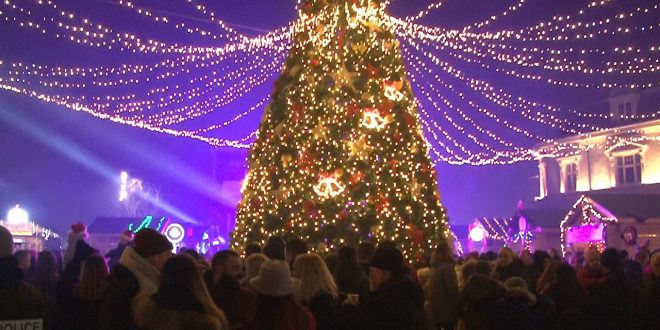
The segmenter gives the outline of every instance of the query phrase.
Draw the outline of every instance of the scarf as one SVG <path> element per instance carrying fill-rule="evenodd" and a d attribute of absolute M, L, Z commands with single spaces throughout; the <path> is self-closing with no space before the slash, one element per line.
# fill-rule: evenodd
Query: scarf
<path fill-rule="evenodd" d="M 151 295 L 157 292 L 160 278 L 160 272 L 150 263 L 143 257 L 136 252 L 133 247 L 127 247 L 120 258 L 119 263 L 129 269 L 133 275 L 137 278 L 140 287 L 140 291 Z"/>

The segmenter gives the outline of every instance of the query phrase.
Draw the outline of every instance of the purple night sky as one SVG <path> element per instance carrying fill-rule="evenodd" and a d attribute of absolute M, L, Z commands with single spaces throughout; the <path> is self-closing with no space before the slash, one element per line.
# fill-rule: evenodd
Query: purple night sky
<path fill-rule="evenodd" d="M 0 214 L 19 202 L 30 213 L 32 220 L 65 233 L 69 224 L 79 221 L 89 224 L 95 217 L 118 215 L 120 211 L 117 202 L 119 172 L 125 170 L 159 189 L 161 198 L 185 215 L 200 221 L 211 221 L 234 207 L 235 199 L 219 197 L 219 189 L 208 188 L 215 174 L 222 173 L 226 159 L 244 159 L 248 150 L 218 149 L 199 141 L 150 132 L 97 119 L 85 114 L 64 109 L 8 92 L 0 92 Z M 437 167 L 443 203 L 448 208 L 450 224 L 466 224 L 476 217 L 511 216 L 518 200 L 530 200 L 538 194 L 537 166 L 533 161 L 504 166 L 454 166 L 441 164 Z M 294 0 L 218 0 L 209 5 L 221 18 L 235 25 L 242 32 L 255 34 L 259 30 L 273 30 L 295 19 Z M 33 62 L 44 57 L 40 53 L 49 51 L 49 57 L 57 65 L 83 65 L 95 51 L 58 41 L 48 44 L 29 44 L 22 42 L 29 33 L 0 22 L 0 60 Z M 471 1 L 450 1 L 434 14 L 422 19 L 423 24 L 449 27 L 456 26 L 482 19 L 507 7 L 513 1 Z M 128 31 L 139 33 L 134 22 L 108 1 L 101 0 L 85 1 L 62 1 L 83 13 L 96 13 L 95 19 L 115 28 L 130 24 Z M 568 12 L 575 2 L 566 0 L 552 2 L 536 0 L 524 8 L 517 20 L 499 23 L 511 27 L 522 26 Z M 430 0 L 399 0 L 391 3 L 390 14 L 400 17 L 414 13 L 426 7 Z M 232 127 L 227 136 L 243 136 L 255 129 L 259 122 L 260 113 Z M 557 93 L 551 88 L 528 90 L 528 95 L 544 100 L 556 101 Z M 181 40 L 179 36 L 159 36 L 158 31 L 145 26 L 149 33 L 163 40 Z M 130 55 L 121 54 L 114 58 L 107 58 L 107 63 L 122 63 L 130 59 Z M 577 96 L 565 93 L 561 102 L 575 106 Z M 511 90 L 525 90 L 533 87 L 502 81 Z M 240 180 L 243 174 L 230 173 L 225 179 Z M 584 102 L 598 99 L 601 95 L 590 95 Z M 98 7 L 108 8 L 100 17 Z M 240 101 L 254 105 L 254 98 Z M 73 55 L 68 49 L 80 50 Z M 265 88 L 270 89 L 273 83 L 267 83 Z"/>

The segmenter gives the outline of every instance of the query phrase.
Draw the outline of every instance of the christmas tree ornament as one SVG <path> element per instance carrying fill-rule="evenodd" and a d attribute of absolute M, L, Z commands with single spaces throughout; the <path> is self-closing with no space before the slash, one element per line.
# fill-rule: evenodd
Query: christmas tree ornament
<path fill-rule="evenodd" d="M 363 126 L 369 129 L 382 130 L 387 124 L 387 120 L 381 116 L 379 110 L 371 108 L 363 109 L 363 118 L 361 122 L 362 126 Z"/>
<path fill-rule="evenodd" d="M 319 180 L 318 184 L 314 186 L 314 190 L 319 197 L 324 198 L 332 198 L 341 194 L 345 190 L 345 186 L 344 186 L 333 177 L 322 176 Z"/>

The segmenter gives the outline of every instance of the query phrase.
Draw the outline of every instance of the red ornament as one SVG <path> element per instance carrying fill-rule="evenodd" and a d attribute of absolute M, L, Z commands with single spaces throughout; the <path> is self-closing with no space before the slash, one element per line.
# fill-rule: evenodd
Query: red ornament
<path fill-rule="evenodd" d="M 393 140 L 396 142 L 400 142 L 402 139 L 402 135 L 398 132 L 396 132 L 393 136 Z"/>
<path fill-rule="evenodd" d="M 362 182 L 364 179 L 365 175 L 363 172 L 359 171 L 353 174 L 352 173 L 350 180 L 351 184 L 354 184 Z"/>
<path fill-rule="evenodd" d="M 314 58 L 312 60 L 311 58 L 310 64 L 312 68 L 314 68 L 318 67 L 320 63 L 318 59 Z"/>
<path fill-rule="evenodd" d="M 378 200 L 375 205 L 375 208 L 377 212 L 380 212 L 389 207 L 389 198 L 385 196 L 381 195 L 379 195 Z"/>
<path fill-rule="evenodd" d="M 348 211 L 347 209 L 343 209 L 340 213 L 339 215 L 339 219 L 342 220 L 343 220 L 347 219 L 349 214 L 348 215 Z"/>
<path fill-rule="evenodd" d="M 304 109 L 303 105 L 299 103 L 296 103 L 292 105 L 291 109 L 293 113 L 293 114 L 292 118 L 294 122 L 298 122 L 302 117 L 304 114 Z"/>
<path fill-rule="evenodd" d="M 380 103 L 377 107 L 381 116 L 384 117 L 390 114 L 394 106 L 394 103 L 385 101 L 385 102 Z"/>
<path fill-rule="evenodd" d="M 367 74 L 368 78 L 380 77 L 380 69 L 377 67 L 370 64 L 367 64 Z"/>
<path fill-rule="evenodd" d="M 410 224 L 408 232 L 414 244 L 418 245 L 422 244 L 424 239 L 424 235 L 422 231 L 417 228 L 414 224 Z"/>
<path fill-rule="evenodd" d="M 312 8 L 313 10 L 313 5 L 311 0 L 307 2 L 303 5 L 303 10 L 306 12 L 311 12 Z"/>
<path fill-rule="evenodd" d="M 352 117 L 356 115 L 361 113 L 362 111 L 358 106 L 352 103 L 351 103 L 346 106 L 347 114 L 350 117 Z"/>
<path fill-rule="evenodd" d="M 392 160 L 388 162 L 388 163 L 390 167 L 391 170 L 394 171 L 396 170 L 398 165 L 398 161 L 395 159 Z"/>
<path fill-rule="evenodd" d="M 346 29 L 342 29 L 339 33 L 338 37 L 338 41 L 337 42 L 339 50 L 343 50 L 344 46 L 344 42 L 346 33 Z"/>
<path fill-rule="evenodd" d="M 286 228 L 284 229 L 291 230 L 293 226 L 292 221 L 287 221 L 284 226 Z"/>
<path fill-rule="evenodd" d="M 415 119 L 410 113 L 406 112 L 404 112 L 403 115 L 403 119 L 406 124 L 411 128 L 413 128 L 415 124 L 416 120 Z"/>

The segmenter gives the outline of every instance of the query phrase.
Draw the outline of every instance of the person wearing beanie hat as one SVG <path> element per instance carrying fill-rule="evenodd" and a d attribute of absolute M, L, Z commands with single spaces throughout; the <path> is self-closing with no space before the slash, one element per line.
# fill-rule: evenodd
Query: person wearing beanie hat
<path fill-rule="evenodd" d="M 146 228 L 139 231 L 134 238 L 134 246 L 127 246 L 120 258 L 119 263 L 112 270 L 106 281 L 105 293 L 102 302 L 100 321 L 101 329 L 136 329 L 131 309 L 131 301 L 140 293 L 151 295 L 157 292 L 160 279 L 161 272 L 165 263 L 172 255 L 173 246 L 165 236 L 154 230 Z"/>
<path fill-rule="evenodd" d="M 129 246 L 133 246 L 133 242 L 134 234 L 131 230 L 126 230 L 121 233 L 119 238 L 119 242 L 116 248 L 109 251 L 105 256 L 108 260 L 108 265 L 110 269 L 119 263 L 119 260 L 125 249 Z"/>
<path fill-rule="evenodd" d="M 359 327 L 369 329 L 427 329 L 424 307 L 424 294 L 421 287 L 404 276 L 404 256 L 395 246 L 381 244 L 375 251 L 369 269 L 369 275 L 372 292 L 371 296 L 364 299 L 365 303 L 361 307 L 359 311 Z"/>
<path fill-rule="evenodd" d="M 0 226 L 0 321 L 27 320 L 41 320 L 45 329 L 53 328 L 54 313 L 54 309 L 47 299 L 39 290 L 25 282 L 22 271 L 19 269 L 17 260 L 12 256 L 13 246 L 13 237 L 7 228 Z M 15 328 L 10 325 L 6 327 L 2 326 L 3 329 Z M 10 324 L 11 322 L 4 323 L 2 324 Z"/>

